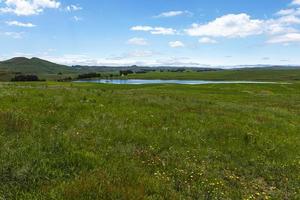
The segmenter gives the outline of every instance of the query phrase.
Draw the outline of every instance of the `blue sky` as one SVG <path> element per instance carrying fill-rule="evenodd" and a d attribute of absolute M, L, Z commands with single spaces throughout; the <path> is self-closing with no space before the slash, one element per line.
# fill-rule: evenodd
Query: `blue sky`
<path fill-rule="evenodd" d="M 106 65 L 129 65 L 136 64 L 140 65 L 215 66 L 245 65 L 262 64 L 295 65 L 300 64 L 300 0 L 253 0 L 249 1 L 233 0 L 146 0 L 91 0 L 87 1 L 79 0 L 0 0 L 0 61 L 15 56 L 39 57 L 63 64 Z"/>

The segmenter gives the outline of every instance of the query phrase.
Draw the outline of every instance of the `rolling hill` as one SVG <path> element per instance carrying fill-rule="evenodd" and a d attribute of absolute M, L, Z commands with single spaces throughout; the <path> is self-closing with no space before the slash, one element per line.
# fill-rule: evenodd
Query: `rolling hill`
<path fill-rule="evenodd" d="M 130 74 L 127 78 L 132 79 L 177 79 L 200 80 L 227 80 L 262 81 L 300 81 L 300 67 L 278 66 L 271 66 L 247 68 L 229 69 L 220 69 L 185 67 L 169 67 L 165 66 L 157 67 L 125 66 L 121 67 L 101 66 L 75 66 L 71 67 L 54 63 L 38 58 L 15 57 L 15 58 L 0 62 L 0 81 L 10 81 L 14 76 L 18 74 L 37 75 L 39 78 L 52 81 L 65 79 L 70 77 L 74 78 L 81 74 L 93 73 L 95 72 L 107 75 L 108 78 L 111 73 L 118 75 L 120 70 L 129 70 L 135 72 L 134 74 Z M 142 71 L 143 73 L 138 73 Z"/>
<path fill-rule="evenodd" d="M 54 63 L 41 59 L 35 57 L 28 59 L 30 58 L 20 57 L 16 57 L 14 58 L 0 62 L 0 81 L 9 81 L 17 74 L 31 74 L 38 75 L 40 79 L 51 80 L 56 80 L 61 79 L 81 73 L 79 69 L 67 66 Z"/>
<path fill-rule="evenodd" d="M 17 57 L 1 62 L 0 63 L 0 71 L 4 72 L 15 73 L 36 74 L 48 74 L 69 73 L 74 73 L 75 70 L 70 67 L 63 65 L 61 65 L 44 60 L 37 58 L 31 58 L 31 59 L 23 57 Z"/>

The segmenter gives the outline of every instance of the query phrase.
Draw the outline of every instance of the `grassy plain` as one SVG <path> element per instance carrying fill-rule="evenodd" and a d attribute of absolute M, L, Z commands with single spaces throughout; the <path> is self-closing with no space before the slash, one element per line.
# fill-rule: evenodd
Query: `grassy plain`
<path fill-rule="evenodd" d="M 0 199 L 94 199 L 300 199 L 300 84 L 282 85 L 255 84 L 203 85 L 196 86 L 178 85 L 156 85 L 136 86 L 106 85 L 78 83 L 0 83 Z"/>
<path fill-rule="evenodd" d="M 300 81 L 300 69 L 294 68 L 281 69 L 271 68 L 255 68 L 251 69 L 229 70 L 196 72 L 197 71 L 181 72 L 150 72 L 142 74 L 132 74 L 128 76 L 128 78 L 135 79 L 171 79 L 176 80 L 180 79 L 187 80 L 221 80 L 244 81 Z"/>

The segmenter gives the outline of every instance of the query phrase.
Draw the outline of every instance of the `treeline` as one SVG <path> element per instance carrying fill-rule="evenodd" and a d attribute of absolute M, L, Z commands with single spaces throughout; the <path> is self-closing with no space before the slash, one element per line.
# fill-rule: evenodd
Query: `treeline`
<path fill-rule="evenodd" d="M 184 68 L 177 68 L 175 69 L 165 69 L 167 70 L 163 69 L 160 69 L 160 72 L 184 72 L 187 70 Z"/>
<path fill-rule="evenodd" d="M 118 76 L 118 74 L 104 74 L 96 73 L 92 72 L 92 73 L 81 74 L 77 76 L 78 81 L 79 80 L 81 79 L 85 79 L 100 78 L 111 78 L 115 76 Z"/>
<path fill-rule="evenodd" d="M 119 76 L 116 74 L 102 74 L 94 72 L 89 73 L 81 74 L 80 74 L 75 77 L 71 77 L 71 76 L 58 79 L 57 81 L 62 82 L 67 82 L 77 80 L 89 79 L 98 78 L 111 78 L 115 76 Z"/>
<path fill-rule="evenodd" d="M 139 74 L 151 72 L 156 71 L 155 69 L 151 70 L 153 69 L 149 69 L 145 70 L 120 70 L 119 72 L 120 76 L 126 76 L 130 74 L 135 74 L 133 73 Z"/>

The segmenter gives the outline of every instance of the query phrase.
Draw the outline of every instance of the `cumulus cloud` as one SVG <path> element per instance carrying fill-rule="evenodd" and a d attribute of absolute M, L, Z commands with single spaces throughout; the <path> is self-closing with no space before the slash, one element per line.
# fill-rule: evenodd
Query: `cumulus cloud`
<path fill-rule="evenodd" d="M 170 43 L 169 41 L 169 46 L 173 48 L 180 48 L 185 46 L 183 42 L 179 41 L 171 41 Z"/>
<path fill-rule="evenodd" d="M 282 16 L 289 15 L 300 15 L 300 10 L 299 8 L 295 9 L 297 8 L 291 8 L 289 9 L 283 9 L 277 12 L 276 15 Z"/>
<path fill-rule="evenodd" d="M 286 19 L 281 21 L 279 20 L 274 20 L 273 19 L 266 21 L 265 24 L 263 31 L 265 31 L 262 33 L 265 33 L 269 35 L 273 35 L 287 33 L 297 32 L 297 29 L 293 28 L 290 23 L 287 23 L 287 21 L 289 21 L 291 22 L 292 20 L 286 20 Z M 298 23 L 295 19 L 295 21 L 294 20 L 292 21 L 296 22 Z"/>
<path fill-rule="evenodd" d="M 293 0 L 291 4 L 294 5 L 300 5 L 300 0 Z"/>
<path fill-rule="evenodd" d="M 286 44 L 293 43 L 295 42 L 300 43 L 300 33 L 287 33 L 287 34 L 276 36 L 273 37 L 268 40 L 267 43 L 281 43 Z"/>
<path fill-rule="evenodd" d="M 60 7 L 61 3 L 56 0 L 3 0 L 3 2 L 6 6 L 0 8 L 0 13 L 11 13 L 15 14 L 19 16 L 25 16 L 36 15 L 41 13 L 45 10 L 43 9 L 56 9 Z"/>
<path fill-rule="evenodd" d="M 192 14 L 191 12 L 187 11 L 167 11 L 169 12 L 164 12 L 156 16 L 153 17 L 158 18 L 167 18 L 179 16 L 184 15 L 191 16 Z"/>
<path fill-rule="evenodd" d="M 300 18 L 296 17 L 298 16 L 291 15 L 287 15 L 285 16 L 284 16 L 278 19 L 277 22 L 281 24 L 285 24 L 289 25 L 294 24 L 300 24 Z"/>
<path fill-rule="evenodd" d="M 300 20 L 299 16 L 300 14 L 300 10 L 299 8 L 297 9 L 288 9 L 282 10 L 276 13 L 276 14 L 281 17 L 278 18 L 266 20 L 264 22 L 265 26 L 264 24 L 265 29 L 264 30 L 266 34 L 273 35 L 279 34 L 294 33 L 299 32 L 296 26 L 300 24 Z"/>
<path fill-rule="evenodd" d="M 140 31 L 149 32 L 154 35 L 174 35 L 176 34 L 176 30 L 172 28 L 159 27 L 143 26 L 135 26 L 130 28 L 132 29 L 130 30 L 135 31 Z"/>
<path fill-rule="evenodd" d="M 148 44 L 147 40 L 143 38 L 139 38 L 135 37 L 136 38 L 132 38 L 127 41 L 127 44 L 133 45 L 137 45 L 142 46 L 148 45 Z"/>
<path fill-rule="evenodd" d="M 194 24 L 189 28 L 185 30 L 185 33 L 190 36 L 199 36 L 205 38 L 198 41 L 201 43 L 213 43 L 216 41 L 211 41 L 211 38 L 223 37 L 226 38 L 242 38 L 250 36 L 259 35 L 263 34 L 272 38 L 267 43 L 274 43 L 275 40 L 277 42 L 275 43 L 286 42 L 285 40 L 293 41 L 296 39 L 290 39 L 290 37 L 294 38 L 295 34 L 299 33 L 300 15 L 300 8 L 290 8 L 288 9 L 283 9 L 276 13 L 277 17 L 269 19 L 254 19 L 250 16 L 244 13 L 236 14 L 230 14 L 222 16 L 211 21 L 203 24 Z"/>
<path fill-rule="evenodd" d="M 7 21 L 6 24 L 10 26 L 16 26 L 30 28 L 37 26 L 31 23 L 25 23 L 17 21 Z"/>
<path fill-rule="evenodd" d="M 186 30 L 186 33 L 191 36 L 199 36 L 222 37 L 235 38 L 238 37 L 245 37 L 250 35 L 254 35 L 261 34 L 262 30 L 263 21 L 261 20 L 253 19 L 248 15 L 244 13 L 240 13 L 242 14 L 229 14 L 218 18 L 206 24 L 193 24 L 192 27 Z"/>
<path fill-rule="evenodd" d="M 217 41 L 211 38 L 207 37 L 203 37 L 199 39 L 199 43 L 208 44 L 214 44 L 219 43 Z"/>

